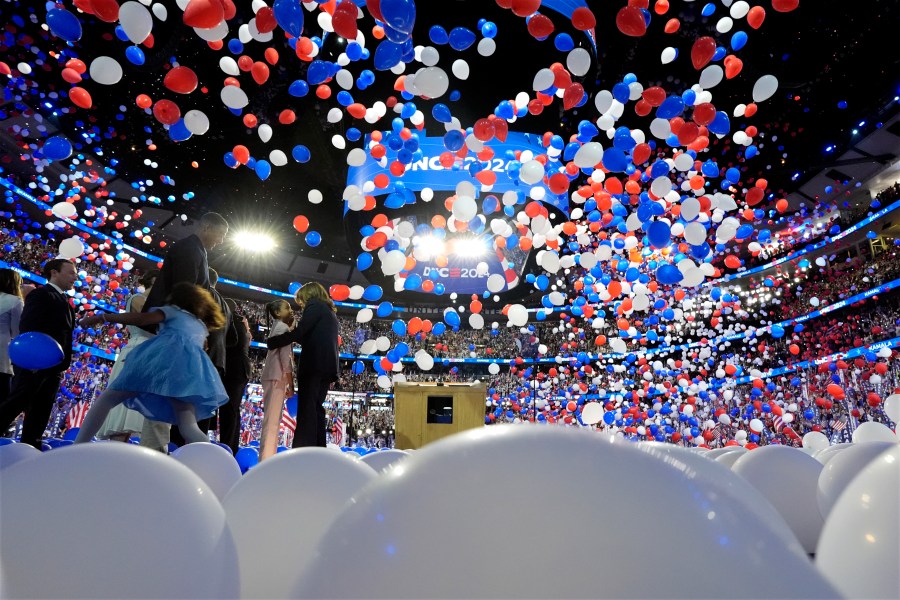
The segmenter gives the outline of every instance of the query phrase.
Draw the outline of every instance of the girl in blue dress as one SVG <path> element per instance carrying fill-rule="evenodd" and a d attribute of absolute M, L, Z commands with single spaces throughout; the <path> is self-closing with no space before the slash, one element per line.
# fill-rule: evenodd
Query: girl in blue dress
<path fill-rule="evenodd" d="M 82 318 L 79 325 L 86 327 L 102 323 L 116 323 L 139 326 L 160 324 L 158 334 L 134 349 L 120 372 L 100 397 L 94 400 L 74 443 L 89 442 L 97 432 L 111 409 L 123 403 L 126 407 L 140 412 L 146 418 L 176 425 L 187 442 L 208 442 L 210 438 L 197 426 L 197 421 L 212 416 L 217 408 L 229 400 L 217 371 L 203 348 L 209 331 L 223 327 L 225 320 L 223 313 L 209 292 L 190 283 L 178 283 L 173 289 L 165 305 L 144 313 L 97 314 Z"/>

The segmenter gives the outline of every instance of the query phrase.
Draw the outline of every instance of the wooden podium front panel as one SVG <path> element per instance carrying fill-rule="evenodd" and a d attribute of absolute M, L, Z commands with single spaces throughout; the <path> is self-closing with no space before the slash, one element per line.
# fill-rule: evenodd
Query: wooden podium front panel
<path fill-rule="evenodd" d="M 435 440 L 466 430 L 484 426 L 484 413 L 486 385 L 481 382 L 461 384 L 457 383 L 401 382 L 394 385 L 395 448 L 400 449 L 417 449 Z M 445 410 L 449 406 L 453 406 L 451 411 Z"/>

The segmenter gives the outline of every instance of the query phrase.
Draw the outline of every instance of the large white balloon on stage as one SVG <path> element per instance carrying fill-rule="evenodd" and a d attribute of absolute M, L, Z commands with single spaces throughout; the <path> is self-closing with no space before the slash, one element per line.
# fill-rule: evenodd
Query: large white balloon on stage
<path fill-rule="evenodd" d="M 361 491 L 340 515 L 320 545 L 318 554 L 297 581 L 293 597 L 308 598 L 380 597 L 385 598 L 585 597 L 600 598 L 645 597 L 663 598 L 746 597 L 750 589 L 756 597 L 837 597 L 837 593 L 820 577 L 806 557 L 794 552 L 753 513 L 727 496 L 707 488 L 705 478 L 678 456 L 653 457 L 629 444 L 558 428 L 533 428 L 499 425 L 455 435 L 426 446 Z M 549 556 L 563 559 L 566 573 L 559 577 L 527 570 L 532 561 L 542 565 Z M 512 502 L 533 506 L 533 517 L 517 521 L 502 509 Z M 672 552 L 672 543 L 689 542 L 690 551 Z M 563 519 L 548 513 L 546 507 L 564 507 Z"/>
<path fill-rule="evenodd" d="M 783 446 L 774 445 L 757 448 L 745 454 L 733 464 L 732 469 L 758 489 L 771 503 L 783 517 L 808 553 L 814 552 L 824 520 L 817 509 L 817 489 L 818 479 L 823 467 L 816 459 L 797 449 Z"/>
<path fill-rule="evenodd" d="M 281 452 L 254 467 L 232 489 L 222 502 L 239 551 L 241 590 L 242 598 L 287 598 L 296 576 L 316 553 L 322 537 L 344 504 L 364 485 L 378 476 L 373 469 L 357 460 L 349 460 L 340 453 L 324 448 L 303 448 Z M 345 562 L 349 576 L 357 567 Z"/>
<path fill-rule="evenodd" d="M 869 442 L 857 444 L 838 454 L 825 465 L 818 479 L 817 496 L 818 505 L 823 518 L 827 519 L 830 512 L 843 491 L 856 476 L 873 460 L 886 450 L 890 449 L 894 444 L 887 442 Z"/>
<path fill-rule="evenodd" d="M 189 468 L 208 484 L 220 501 L 241 478 L 241 469 L 231 452 L 216 444 L 206 443 L 190 443 L 179 448 L 171 454 L 174 458 Z"/>
<path fill-rule="evenodd" d="M 237 553 L 225 519 L 224 509 L 208 486 L 188 468 L 160 452 L 112 441 L 58 448 L 4 470 L 0 487 L 0 559 L 7 598 L 235 598 L 239 591 Z"/>
<path fill-rule="evenodd" d="M 872 461 L 846 488 L 831 511 L 823 530 L 816 554 L 816 567 L 847 598 L 900 598 L 900 576 L 897 569 L 900 564 L 900 463 L 900 445 L 895 445 Z"/>

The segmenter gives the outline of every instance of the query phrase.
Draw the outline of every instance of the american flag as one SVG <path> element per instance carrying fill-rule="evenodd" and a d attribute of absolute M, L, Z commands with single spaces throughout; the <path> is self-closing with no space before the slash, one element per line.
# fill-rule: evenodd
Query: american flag
<path fill-rule="evenodd" d="M 342 419 L 338 416 L 336 416 L 333 423 L 332 440 L 335 445 L 341 445 L 344 435 L 345 428 Z"/>
<path fill-rule="evenodd" d="M 834 432 L 835 431 L 839 431 L 844 430 L 847 424 L 845 420 L 840 419 L 832 420 L 830 424 Z"/>
<path fill-rule="evenodd" d="M 719 426 L 716 426 L 712 431 L 712 436 L 714 441 L 717 443 L 721 442 L 722 436 L 722 431 Z"/>
<path fill-rule="evenodd" d="M 779 415 L 775 415 L 773 421 L 773 425 L 775 432 L 779 434 L 783 432 L 784 425 L 782 417 Z"/>
<path fill-rule="evenodd" d="M 286 405 L 283 408 L 281 422 L 281 430 L 284 436 L 284 445 L 289 446 L 292 440 L 296 427 L 296 418 L 292 417 L 289 412 Z"/>
<path fill-rule="evenodd" d="M 86 416 L 89 406 L 89 402 L 85 401 L 79 401 L 76 405 L 71 408 L 66 417 L 66 427 L 69 429 L 80 428 Z"/>

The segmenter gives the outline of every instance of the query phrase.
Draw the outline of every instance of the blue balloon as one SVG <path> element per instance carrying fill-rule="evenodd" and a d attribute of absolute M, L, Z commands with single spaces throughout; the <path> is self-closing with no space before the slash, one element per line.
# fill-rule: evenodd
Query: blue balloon
<path fill-rule="evenodd" d="M 444 321 L 452 327 L 459 327 L 461 322 L 459 314 L 454 310 L 447 310 L 444 314 Z"/>
<path fill-rule="evenodd" d="M 405 336 L 407 332 L 407 326 L 405 322 L 401 319 L 396 319 L 392 324 L 392 331 L 398 336 Z"/>
<path fill-rule="evenodd" d="M 669 225 L 661 221 L 653 221 L 647 229 L 647 236 L 653 247 L 659 249 L 667 247 L 669 245 L 671 238 L 671 229 Z"/>
<path fill-rule="evenodd" d="M 297 414 L 298 406 L 298 398 L 296 394 L 295 394 L 285 400 L 285 407 L 288 411 L 291 416 L 296 418 Z"/>
<path fill-rule="evenodd" d="M 136 46 L 131 46 L 125 49 L 125 54 L 126 58 L 133 64 L 139 66 L 143 65 L 146 59 L 144 53 L 140 47 Z"/>
<path fill-rule="evenodd" d="M 730 121 L 726 113 L 722 111 L 717 111 L 716 115 L 711 123 L 707 126 L 710 132 L 719 135 L 726 135 L 730 130 Z"/>
<path fill-rule="evenodd" d="M 54 8 L 47 12 L 46 22 L 51 32 L 55 35 L 69 42 L 76 42 L 82 37 L 82 28 L 79 19 L 72 13 L 64 9 L 58 8 Z"/>
<path fill-rule="evenodd" d="M 188 139 L 193 135 L 191 131 L 187 129 L 184 119 L 179 119 L 176 123 L 170 126 L 168 132 L 171 139 L 176 142 L 184 141 Z"/>
<path fill-rule="evenodd" d="M 470 47 L 476 41 L 476 35 L 470 30 L 464 27 L 456 27 L 450 32 L 449 41 L 451 48 L 458 51 L 462 51 Z"/>
<path fill-rule="evenodd" d="M 59 365 L 64 359 L 63 349 L 57 341 L 48 335 L 40 332 L 27 332 L 21 334 L 12 340 L 8 347 L 8 354 L 11 361 L 14 365 L 28 370 L 36 370 L 47 369 Z"/>
<path fill-rule="evenodd" d="M 363 293 L 363 299 L 372 302 L 380 300 L 383 294 L 383 290 L 381 286 L 375 285 L 371 285 L 366 287 Z"/>
<path fill-rule="evenodd" d="M 554 45 L 557 50 L 564 52 L 570 51 L 574 49 L 574 42 L 571 36 L 567 33 L 560 33 L 555 36 L 554 41 Z"/>
<path fill-rule="evenodd" d="M 443 45 L 448 43 L 449 39 L 448 33 L 446 31 L 441 25 L 435 25 L 430 28 L 429 33 L 429 37 L 432 42 L 438 45 Z"/>
<path fill-rule="evenodd" d="M 255 171 L 260 180 L 266 180 L 271 174 L 271 165 L 268 161 L 264 160 L 257 160 L 255 167 Z M 309 235 L 307 235 L 307 242 L 309 242 Z M 318 245 L 318 243 L 310 245 Z"/>
<path fill-rule="evenodd" d="M 380 4 L 381 13 L 385 20 L 385 24 L 396 31 L 407 35 L 407 39 L 412 32 L 416 18 L 416 6 L 414 0 L 382 0 Z"/>
<path fill-rule="evenodd" d="M 296 294 L 296 293 L 302 286 L 303 285 L 298 282 L 291 282 L 288 287 L 288 292 L 291 294 Z"/>
<path fill-rule="evenodd" d="M 243 447 L 238 450 L 235 457 L 242 473 L 246 473 L 251 468 L 257 465 L 259 461 L 259 454 L 256 448 L 247 446 L 249 447 Z"/>
<path fill-rule="evenodd" d="M 324 82 L 331 76 L 331 63 L 318 59 L 311 62 L 307 70 L 307 80 L 310 85 L 318 85 Z"/>
<path fill-rule="evenodd" d="M 451 113 L 449 109 L 446 105 L 441 103 L 436 103 L 432 109 L 432 116 L 438 121 L 444 123 L 448 123 L 452 121 L 452 117 Z"/>
<path fill-rule="evenodd" d="M 290 95 L 296 97 L 303 97 L 307 95 L 309 91 L 309 86 L 307 82 L 303 80 L 298 79 L 293 82 L 290 86 L 288 90 Z"/>
<path fill-rule="evenodd" d="M 384 301 L 379 304 L 376 311 L 377 316 L 383 318 L 389 316 L 393 310 L 393 306 L 389 301 Z"/>
<path fill-rule="evenodd" d="M 376 69 L 382 71 L 391 69 L 400 62 L 403 54 L 403 47 L 399 44 L 394 43 L 388 40 L 383 40 L 376 48 L 373 61 Z"/>
<path fill-rule="evenodd" d="M 748 40 L 748 36 L 746 32 L 742 31 L 737 31 L 732 35 L 731 42 L 731 46 L 732 50 L 737 51 L 743 48 L 746 44 Z"/>
<path fill-rule="evenodd" d="M 656 270 L 656 278 L 659 283 L 666 284 L 676 284 L 683 279 L 683 275 L 679 269 L 674 265 L 665 263 Z"/>
<path fill-rule="evenodd" d="M 321 234 L 315 231 L 311 230 L 306 234 L 305 238 L 305 242 L 311 247 L 316 247 L 320 245 L 322 240 Z"/>
<path fill-rule="evenodd" d="M 672 95 L 666 98 L 657 109 L 656 116 L 663 119 L 670 119 L 680 115 L 683 113 L 685 106 L 683 99 L 680 97 Z"/>
<path fill-rule="evenodd" d="M 303 145 L 296 145 L 292 150 L 292 156 L 297 162 L 304 163 L 309 161 L 311 157 L 311 153 L 307 147 Z"/>
<path fill-rule="evenodd" d="M 52 160 L 61 160 L 69 157 L 72 153 L 72 146 L 68 139 L 62 136 L 54 136 L 47 139 L 42 148 L 42 152 L 45 157 Z"/>
<path fill-rule="evenodd" d="M 785 332 L 784 328 L 779 325 L 773 325 L 771 329 L 771 333 L 772 337 L 776 338 L 780 338 L 784 336 Z"/>
<path fill-rule="evenodd" d="M 275 0 L 272 7 L 276 21 L 280 26 L 294 38 L 299 38 L 302 34 L 304 22 L 304 9 L 301 2 L 294 0 Z"/>
<path fill-rule="evenodd" d="M 367 269 L 372 266 L 374 260 L 371 254 L 364 252 L 357 256 L 356 262 L 358 270 L 363 271 Z"/>

